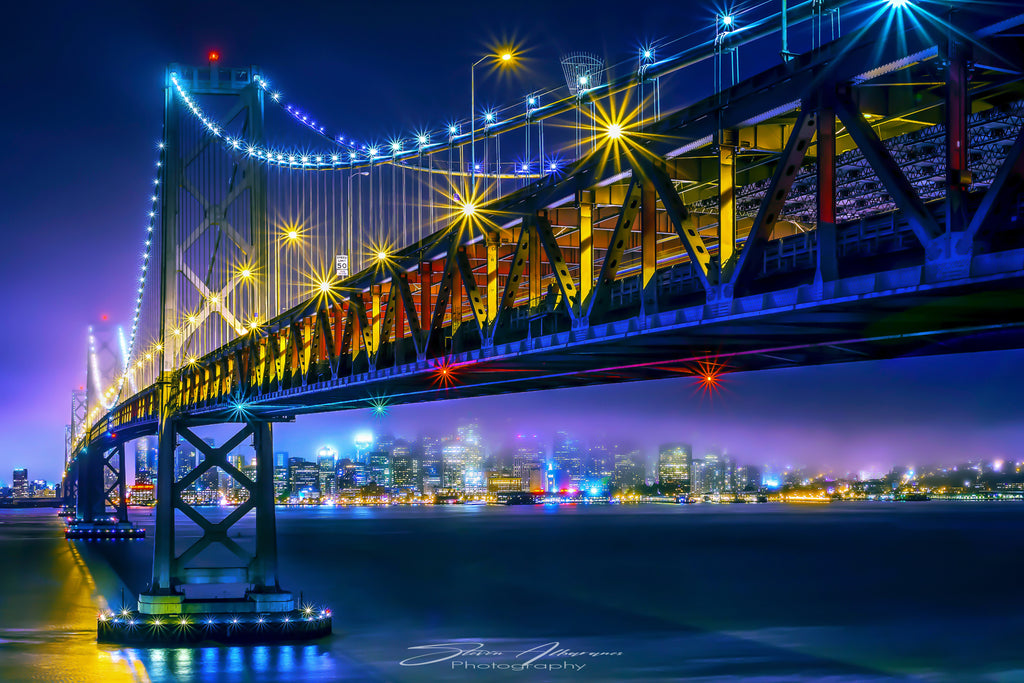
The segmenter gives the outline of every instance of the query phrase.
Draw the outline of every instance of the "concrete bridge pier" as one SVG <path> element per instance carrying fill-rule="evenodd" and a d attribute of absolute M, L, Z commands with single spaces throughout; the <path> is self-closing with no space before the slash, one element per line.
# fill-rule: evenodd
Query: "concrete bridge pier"
<path fill-rule="evenodd" d="M 125 478 L 125 442 L 106 443 L 98 442 L 88 446 L 78 456 L 73 471 L 77 481 L 73 488 L 75 492 L 75 517 L 68 520 L 65 537 L 71 539 L 100 540 L 130 540 L 144 537 L 144 530 L 132 524 L 128 519 L 127 502 L 127 488 Z"/>
<path fill-rule="evenodd" d="M 250 643 L 315 638 L 331 633 L 331 612 L 322 606 L 299 605 L 294 594 L 281 588 L 278 577 L 278 557 L 276 531 L 272 424 L 268 421 L 253 418 L 241 423 L 238 431 L 220 447 L 213 447 L 190 429 L 212 421 L 183 417 L 162 419 L 159 431 L 155 543 L 152 583 L 139 597 L 137 610 L 99 616 L 98 633 L 101 641 L 129 643 L 138 642 L 194 642 L 201 640 Z M 193 483 L 216 466 L 247 490 L 248 497 L 219 522 L 210 521 L 182 496 Z M 203 454 L 203 461 L 175 482 L 175 451 L 179 438 Z M 228 454 L 251 436 L 256 456 L 255 479 L 249 477 L 228 460 Z M 180 511 L 200 529 L 201 537 L 179 554 L 175 544 L 175 514 Z M 230 529 L 250 512 L 255 512 L 255 549 L 251 552 L 230 536 Z M 197 585 L 243 586 L 235 597 L 190 597 Z M 236 566 L 213 566 L 203 552 L 216 543 L 224 547 L 240 561 Z M 148 624 L 150 628 L 136 630 L 131 622 Z M 175 626 L 162 631 L 162 624 Z"/>

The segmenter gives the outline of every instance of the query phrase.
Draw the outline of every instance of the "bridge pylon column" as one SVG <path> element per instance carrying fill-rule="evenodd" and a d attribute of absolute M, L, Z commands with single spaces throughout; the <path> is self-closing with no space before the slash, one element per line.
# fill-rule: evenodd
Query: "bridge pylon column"
<path fill-rule="evenodd" d="M 144 614 L 202 615 L 206 618 L 222 618 L 215 615 L 250 613 L 260 615 L 292 613 L 297 607 L 294 595 L 281 589 L 279 584 L 273 470 L 273 441 L 270 421 L 246 417 L 238 424 L 239 430 L 221 446 L 215 447 L 192 432 L 192 427 L 211 424 L 217 420 L 193 418 L 171 414 L 161 420 L 159 439 L 156 535 L 152 581 L 149 589 L 139 596 L 138 611 Z M 224 519 L 214 521 L 198 510 L 203 504 L 193 491 L 195 483 L 214 468 L 218 468 L 234 480 L 245 493 Z M 246 586 L 244 593 L 231 598 L 214 600 L 189 595 L 191 588 L 207 584 Z M 200 529 L 199 539 L 179 553 L 176 544 L 175 516 L 179 511 Z M 255 452 L 255 477 L 245 473 L 227 457 L 250 436 Z M 189 472 L 176 472 L 174 454 L 180 437 L 183 444 L 202 453 L 202 460 Z M 255 544 L 247 547 L 229 532 L 251 511 L 255 517 Z M 206 551 L 217 544 L 240 560 L 235 566 L 223 566 L 225 560 Z"/>

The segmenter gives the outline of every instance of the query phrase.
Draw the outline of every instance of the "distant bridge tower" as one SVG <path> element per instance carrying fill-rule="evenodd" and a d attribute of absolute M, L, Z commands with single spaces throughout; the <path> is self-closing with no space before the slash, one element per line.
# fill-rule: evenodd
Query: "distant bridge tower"
<path fill-rule="evenodd" d="M 124 370 L 126 351 L 124 344 L 123 331 L 105 321 L 88 327 L 87 381 L 85 387 L 86 395 L 87 423 L 106 412 L 116 400 L 117 384 L 118 378 Z"/>

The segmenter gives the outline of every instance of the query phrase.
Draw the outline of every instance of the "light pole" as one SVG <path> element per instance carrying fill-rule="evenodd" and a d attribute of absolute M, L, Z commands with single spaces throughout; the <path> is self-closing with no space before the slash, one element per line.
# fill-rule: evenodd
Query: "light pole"
<path fill-rule="evenodd" d="M 471 161 L 470 176 L 472 185 L 475 180 L 476 165 L 475 162 L 475 119 L 476 115 L 475 104 L 475 67 L 487 60 L 492 58 L 499 59 L 501 63 L 506 64 L 510 63 L 513 58 L 512 51 L 506 51 L 498 55 L 485 55 L 471 65 Z"/>
<path fill-rule="evenodd" d="M 353 218 L 352 195 L 352 181 L 357 177 L 370 175 L 365 171 L 350 175 L 347 182 L 348 190 L 348 228 L 346 242 L 346 252 L 348 259 L 349 270 L 351 271 L 353 267 L 351 246 L 353 239 Z M 360 212 L 360 223 L 361 221 L 361 210 Z"/>

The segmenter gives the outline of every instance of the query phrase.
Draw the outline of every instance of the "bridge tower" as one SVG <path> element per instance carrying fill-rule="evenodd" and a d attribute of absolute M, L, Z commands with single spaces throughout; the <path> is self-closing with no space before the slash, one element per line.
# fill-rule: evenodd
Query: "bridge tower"
<path fill-rule="evenodd" d="M 264 125 L 264 94 L 256 68 L 224 68 L 214 63 L 204 67 L 170 65 L 165 81 L 165 125 L 161 204 L 160 337 L 162 341 L 154 559 L 151 586 L 139 596 L 138 612 L 150 615 L 189 615 L 197 620 L 226 623 L 226 614 L 285 615 L 267 624 L 285 623 L 297 607 L 294 595 L 281 589 L 278 581 L 271 419 L 245 410 L 189 413 L 180 410 L 182 391 L 190 391 L 181 375 L 201 356 L 261 325 L 269 314 L 270 269 L 265 167 L 229 140 L 261 145 Z M 197 510 L 188 490 L 214 467 L 233 478 L 249 496 L 219 522 L 213 522 Z M 236 423 L 239 430 L 218 448 L 213 446 L 192 431 L 200 425 Z M 180 552 L 176 545 L 175 512 L 182 512 L 201 532 L 198 540 Z M 219 130 L 192 117 L 178 84 L 231 129 Z M 227 456 L 249 438 L 256 454 L 255 477 L 244 474 Z M 228 531 L 252 510 L 255 514 L 255 547 L 244 547 Z M 205 584 L 244 586 L 244 594 L 231 599 L 202 599 L 195 586 Z M 176 471 L 175 452 L 180 443 L 204 455 L 189 472 Z M 220 306 L 230 296 L 238 306 Z M 329 622 L 320 621 L 317 628 L 329 628 Z"/>
<path fill-rule="evenodd" d="M 72 423 L 68 426 L 65 469 L 64 494 L 66 501 L 74 503 L 74 517 L 69 521 L 65 534 L 67 538 L 92 538 L 112 540 L 139 538 L 145 533 L 134 526 L 128 520 L 124 443 L 89 442 L 79 453 L 73 452 L 73 445 L 89 431 L 115 403 L 118 397 L 118 379 L 125 368 L 127 349 L 123 329 L 109 324 L 103 316 L 103 322 L 88 327 L 88 350 L 86 360 L 86 383 L 81 389 L 72 392 Z"/>

